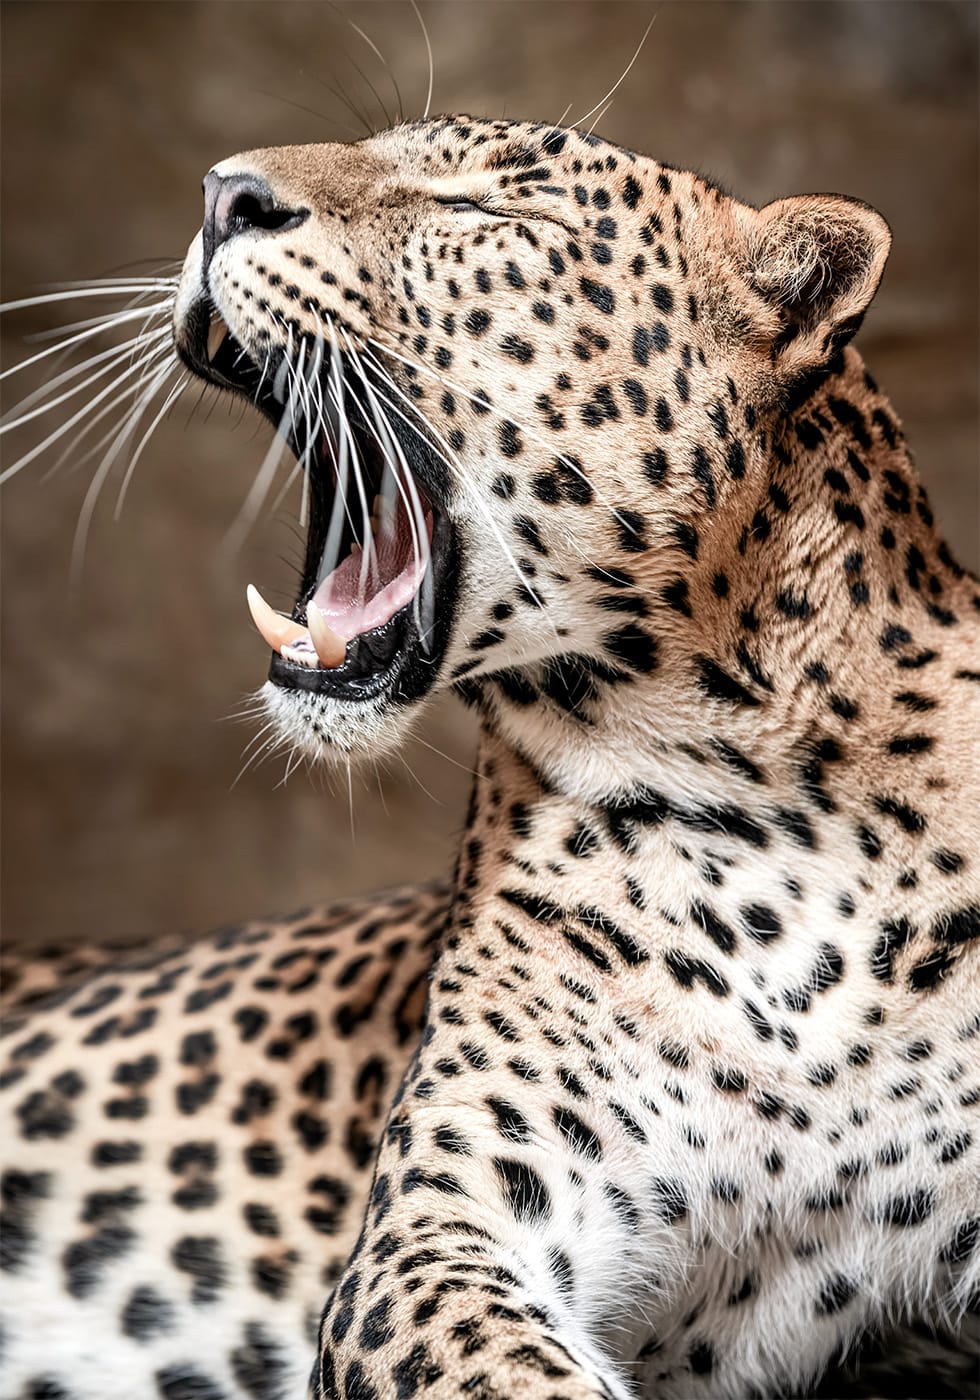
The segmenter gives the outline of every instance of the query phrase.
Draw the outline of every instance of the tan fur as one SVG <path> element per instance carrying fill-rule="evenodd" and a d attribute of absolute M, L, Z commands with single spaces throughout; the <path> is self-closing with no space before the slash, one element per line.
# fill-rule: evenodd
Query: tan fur
<path fill-rule="evenodd" d="M 208 967 L 213 948 L 179 955 L 177 986 L 157 985 L 160 1025 L 137 1032 L 158 1060 L 154 1113 L 126 1131 L 154 1148 L 154 1171 L 126 1170 L 140 1206 L 96 1200 L 70 1167 L 98 1131 L 130 1022 L 112 1028 L 110 1051 L 87 1048 L 77 999 L 98 994 L 109 973 L 29 1019 L 12 1052 L 32 1067 L 12 1087 L 18 1172 L 59 1168 L 55 1196 L 14 1180 L 35 1333 L 98 1395 L 98 1367 L 63 1320 L 104 1325 L 109 1353 L 169 1400 L 193 1394 L 285 1395 L 303 1368 L 301 1312 L 334 1285 L 309 1352 L 315 1397 L 734 1400 L 750 1393 L 803 1394 L 863 1338 L 910 1318 L 960 1329 L 978 1284 L 980 816 L 978 589 L 943 546 L 893 411 L 849 342 L 879 283 L 891 238 L 880 215 L 843 196 L 804 196 L 752 210 L 691 175 L 573 132 L 456 117 L 402 127 L 360 144 L 250 152 L 222 163 L 211 179 L 264 181 L 274 218 L 194 241 L 174 310 L 177 345 L 194 364 L 202 322 L 217 312 L 255 366 L 329 342 L 343 350 L 345 376 L 370 363 L 416 448 L 417 475 L 459 549 L 459 582 L 439 600 L 451 622 L 425 684 L 454 687 L 483 717 L 478 770 L 453 893 L 338 911 L 322 932 L 291 923 L 258 930 L 259 958 Z M 205 1147 L 221 1150 L 223 1201 L 198 1206 L 224 1250 L 221 1304 L 187 1288 L 187 1249 L 175 1256 L 164 1151 L 187 1126 L 170 1099 L 187 1070 L 194 1104 L 210 1069 L 175 1049 L 191 1024 L 222 1040 Z M 264 692 L 277 731 L 319 758 L 395 747 L 426 696 L 385 693 L 354 703 L 340 688 L 303 689 L 281 677 Z M 236 1097 L 252 1078 L 274 1079 L 278 1106 L 260 1141 L 287 1154 L 281 1184 L 262 1199 L 282 1216 L 272 1268 L 295 1270 L 269 1318 L 247 1279 L 250 1241 L 233 1217 L 250 1182 L 237 1167 L 256 1131 L 235 1116 Z M 293 1204 L 328 1165 L 349 1194 L 335 1243 L 320 1257 Z M 111 1330 L 126 1293 L 148 1277 L 181 1319 L 152 1344 Z M 303 1119 L 307 1057 L 290 1005 L 309 1013 L 344 1086 Z M 77 1217 L 101 1240 L 82 1291 L 45 1312 L 60 1265 L 78 1286 Z M 277 1025 L 235 1042 L 235 1011 L 257 1002 Z M 39 1374 L 38 1349 L 18 1326 L 18 1384 Z M 139 1012 L 142 972 L 115 977 L 126 1016 Z M 99 1222 L 140 1209 L 140 1247 Z M 319 975 L 319 948 L 334 980 L 310 1005 L 296 979 Z M 184 995 L 229 981 L 213 1008 Z M 204 1356 L 208 1316 L 221 1317 L 221 1344 Z M 60 1075 L 92 1055 L 82 1086 Z M 215 1287 L 208 1251 L 196 1287 Z"/>

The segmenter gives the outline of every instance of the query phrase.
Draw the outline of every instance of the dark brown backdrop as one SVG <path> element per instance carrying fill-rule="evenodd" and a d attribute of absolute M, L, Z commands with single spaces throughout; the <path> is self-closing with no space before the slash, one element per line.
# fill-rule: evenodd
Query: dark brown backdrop
<path fill-rule="evenodd" d="M 282 760 L 255 769 L 230 791 L 250 729 L 220 722 L 263 677 L 267 653 L 248 623 L 242 594 L 249 578 L 290 595 L 288 512 L 264 521 L 234 564 L 219 568 L 215 553 L 259 461 L 263 435 L 222 408 L 188 426 L 186 408 L 164 425 L 140 466 L 121 525 L 112 524 L 113 486 L 97 512 L 82 590 L 69 600 L 67 575 L 72 533 L 92 465 L 45 480 L 41 461 L 11 485 L 4 498 L 3 918 L 7 937 L 134 935 L 223 921 L 447 868 L 468 781 L 470 722 L 449 703 L 435 707 L 422 736 L 379 784 L 371 773 L 355 781 L 353 835 L 345 782 L 312 785 L 301 770 L 282 788 Z M 977 561 L 977 7 L 973 2 L 660 3 L 647 46 L 600 126 L 603 134 L 682 166 L 695 165 L 756 203 L 789 192 L 837 190 L 862 196 L 884 212 L 895 232 L 894 254 L 861 343 L 873 369 L 894 396 L 955 549 L 973 566 Z M 74 3 L 3 4 L 3 297 L 23 296 L 51 281 L 109 273 L 137 259 L 179 258 L 200 217 L 200 177 L 213 161 L 240 148 L 345 137 L 343 108 L 323 84 L 337 79 L 364 98 L 351 54 L 385 91 L 384 69 L 326 3 Z M 577 116 L 598 102 L 628 60 L 654 6 L 605 0 L 422 0 L 435 51 L 435 109 L 557 119 L 569 103 Z M 425 102 L 425 48 L 407 3 L 350 3 L 347 7 L 392 62 L 411 114 Z M 43 311 L 4 317 L 4 363 L 23 353 L 22 336 L 58 321 Z M 27 428 L 5 454 L 40 440 Z"/>

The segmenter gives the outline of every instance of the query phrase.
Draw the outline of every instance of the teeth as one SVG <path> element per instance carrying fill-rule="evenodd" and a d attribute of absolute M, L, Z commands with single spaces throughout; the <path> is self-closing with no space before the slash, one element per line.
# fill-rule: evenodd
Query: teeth
<path fill-rule="evenodd" d="M 312 602 L 307 605 L 307 629 L 274 611 L 254 586 L 249 585 L 246 594 L 248 605 L 254 624 L 268 645 L 287 659 L 311 667 L 316 667 L 317 660 L 322 668 L 332 669 L 342 664 L 346 656 L 346 642 L 328 624 Z"/>
<path fill-rule="evenodd" d="M 227 325 L 217 312 L 212 313 L 207 343 L 207 354 L 209 363 L 213 362 L 218 351 L 229 333 Z"/>
<path fill-rule="evenodd" d="M 307 619 L 309 634 L 321 665 L 325 668 L 332 669 L 342 664 L 346 655 L 346 642 L 328 624 L 312 600 L 307 606 Z"/>
<path fill-rule="evenodd" d="M 318 658 L 311 646 L 302 647 L 298 646 L 293 647 L 287 645 L 282 648 L 281 654 L 283 658 L 311 669 L 318 669 Z"/>
<path fill-rule="evenodd" d="M 282 647 L 296 642 L 299 638 L 307 636 L 306 629 L 275 612 L 254 586 L 249 585 L 246 594 L 248 606 L 255 626 L 269 646 L 276 651 L 281 651 Z"/>

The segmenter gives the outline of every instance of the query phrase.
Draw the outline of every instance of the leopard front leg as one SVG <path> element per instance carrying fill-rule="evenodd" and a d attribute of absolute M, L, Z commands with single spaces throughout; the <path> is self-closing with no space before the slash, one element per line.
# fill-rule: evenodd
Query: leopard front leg
<path fill-rule="evenodd" d="M 605 1236 L 606 1260 L 624 1247 L 627 1224 L 588 1168 L 556 1140 L 536 1137 L 529 1117 L 514 1104 L 491 1094 L 474 1103 L 426 1104 L 427 1080 L 417 1066 L 390 1121 L 363 1232 L 324 1314 L 311 1390 L 314 1400 L 370 1400 L 374 1397 L 475 1397 L 479 1400 L 628 1400 L 630 1389 L 597 1338 L 606 1308 L 577 1273 L 571 1241 Z"/>

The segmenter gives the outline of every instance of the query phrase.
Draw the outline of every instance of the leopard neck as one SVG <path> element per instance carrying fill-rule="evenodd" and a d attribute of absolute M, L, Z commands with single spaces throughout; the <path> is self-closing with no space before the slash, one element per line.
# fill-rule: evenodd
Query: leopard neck
<path fill-rule="evenodd" d="M 842 789 L 874 786 L 893 759 L 928 749 L 930 736 L 919 721 L 931 704 L 921 690 L 943 682 L 963 650 L 963 633 L 978 626 L 977 588 L 954 562 L 939 535 L 895 415 L 854 350 L 847 350 L 817 389 L 773 424 L 745 434 L 746 478 L 719 509 L 678 533 L 668 561 L 659 556 L 646 566 L 651 572 L 649 617 L 641 626 L 654 645 L 656 662 L 648 671 L 623 671 L 620 684 L 592 677 L 590 697 L 569 713 L 548 702 L 515 707 L 489 687 L 483 702 L 488 725 L 533 766 L 552 789 L 590 801 L 626 800 L 635 792 L 653 789 L 675 804 L 701 788 L 736 806 L 763 789 L 782 805 L 801 811 L 832 812 L 840 789 L 845 806 L 860 806 L 866 793 Z M 548 689 L 543 667 L 529 673 L 544 695 Z"/>

